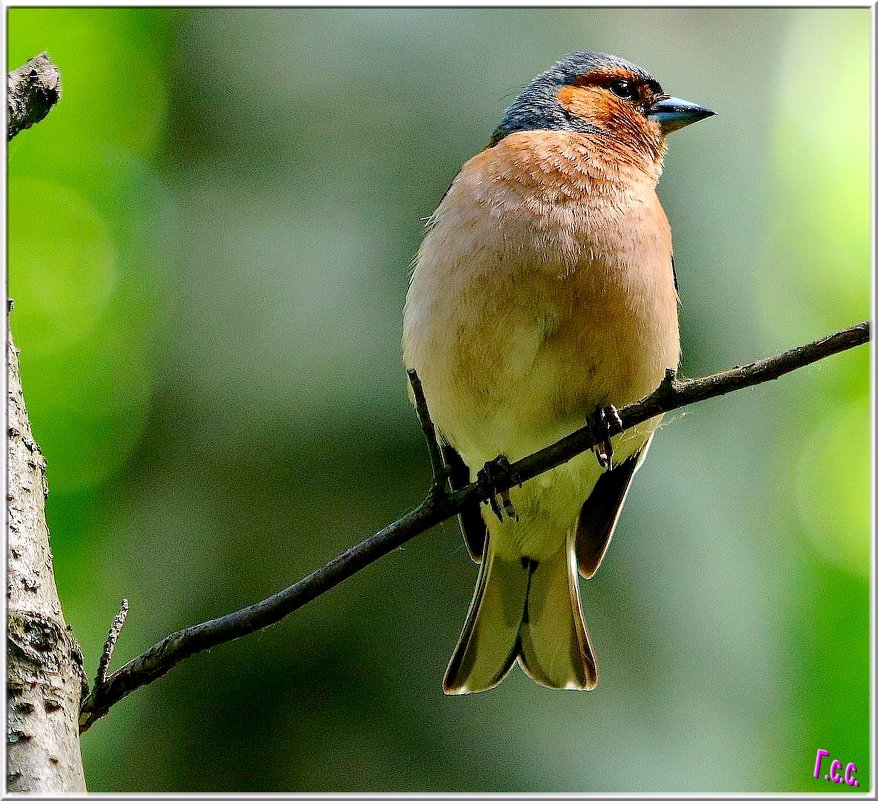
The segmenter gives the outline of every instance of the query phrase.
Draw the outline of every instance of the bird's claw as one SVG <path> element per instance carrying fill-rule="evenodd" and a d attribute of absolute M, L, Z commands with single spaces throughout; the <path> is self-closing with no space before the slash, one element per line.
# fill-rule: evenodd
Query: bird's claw
<path fill-rule="evenodd" d="M 608 405 L 597 408 L 592 414 L 587 417 L 586 423 L 595 441 L 593 448 L 599 465 L 606 470 L 613 470 L 613 449 L 611 441 L 611 436 L 622 432 L 623 426 L 621 419 L 615 406 Z"/>
<path fill-rule="evenodd" d="M 477 474 L 477 483 L 481 491 L 482 500 L 487 502 L 498 519 L 502 522 L 504 512 L 508 518 L 517 522 L 519 519 L 510 498 L 509 489 L 505 489 L 498 492 L 495 488 L 499 478 L 509 478 L 511 482 L 520 486 L 521 482 L 518 477 L 512 470 L 508 459 L 505 455 L 501 455 L 486 463 Z"/>

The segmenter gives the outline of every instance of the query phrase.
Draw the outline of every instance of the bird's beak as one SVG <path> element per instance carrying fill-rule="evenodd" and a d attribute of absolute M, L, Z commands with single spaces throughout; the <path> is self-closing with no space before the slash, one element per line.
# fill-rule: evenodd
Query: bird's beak
<path fill-rule="evenodd" d="M 660 126 L 664 135 L 715 114 L 712 110 L 678 98 L 668 97 L 652 103 L 647 109 L 647 118 L 656 121 Z"/>

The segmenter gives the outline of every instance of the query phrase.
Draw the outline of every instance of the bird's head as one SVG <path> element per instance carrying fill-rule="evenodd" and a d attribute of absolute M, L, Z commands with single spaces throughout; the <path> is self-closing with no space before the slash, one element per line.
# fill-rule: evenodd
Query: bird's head
<path fill-rule="evenodd" d="M 508 109 L 489 142 L 493 145 L 509 135 L 521 131 L 571 131 L 608 137 L 624 147 L 631 148 L 652 161 L 660 160 L 664 149 L 664 138 L 669 133 L 713 114 L 712 110 L 667 95 L 657 81 L 643 69 L 621 58 L 607 54 L 579 51 L 566 57 L 535 78 Z"/>

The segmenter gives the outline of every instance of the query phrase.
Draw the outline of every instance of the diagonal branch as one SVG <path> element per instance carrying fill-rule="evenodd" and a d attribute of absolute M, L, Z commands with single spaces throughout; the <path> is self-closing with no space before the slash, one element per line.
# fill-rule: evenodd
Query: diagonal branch
<path fill-rule="evenodd" d="M 189 656 L 271 625 L 327 591 L 412 538 L 458 513 L 466 506 L 484 500 L 476 482 L 450 493 L 430 492 L 422 503 L 388 526 L 354 546 L 299 581 L 276 594 L 253 605 L 170 634 L 112 674 L 103 684 L 98 695 L 93 692 L 83 700 L 79 725 L 84 732 L 117 702 L 138 688 L 156 680 Z M 624 429 L 635 426 L 661 413 L 777 378 L 826 357 L 865 343 L 870 338 L 870 323 L 864 322 L 852 327 L 770 358 L 699 379 L 677 380 L 673 371 L 669 371 L 659 387 L 651 395 L 618 410 Z M 567 461 L 596 444 L 587 427 L 583 427 L 551 445 L 511 465 L 509 474 L 495 482 L 497 492 L 507 489 L 515 482 L 527 480 Z M 425 433 L 433 428 L 424 404 L 418 411 Z"/>

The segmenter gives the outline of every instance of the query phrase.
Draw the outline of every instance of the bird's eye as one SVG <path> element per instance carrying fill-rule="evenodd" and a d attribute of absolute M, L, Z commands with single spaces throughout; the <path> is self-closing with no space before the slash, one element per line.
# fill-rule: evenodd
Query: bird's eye
<path fill-rule="evenodd" d="M 616 95 L 622 99 L 629 100 L 637 98 L 638 94 L 636 88 L 632 82 L 624 79 L 618 79 L 609 84 L 610 90 Z"/>

